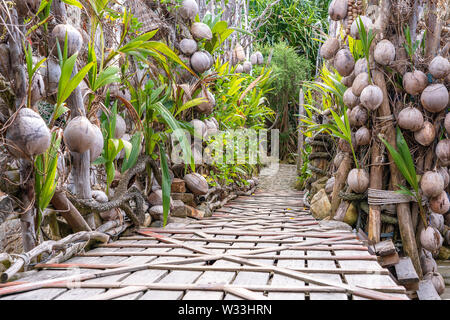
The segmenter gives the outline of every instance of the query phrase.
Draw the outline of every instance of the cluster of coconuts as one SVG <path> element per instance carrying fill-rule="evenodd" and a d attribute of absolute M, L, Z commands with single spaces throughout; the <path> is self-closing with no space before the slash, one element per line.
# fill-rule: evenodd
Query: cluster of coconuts
<path fill-rule="evenodd" d="M 82 153 L 89 152 L 91 162 L 98 158 L 101 154 L 103 149 L 104 143 L 103 135 L 101 129 L 97 126 L 93 124 L 84 116 L 78 116 L 71 119 L 65 128 L 63 138 L 66 146 L 71 152 Z M 116 131 L 115 137 L 120 138 L 125 133 L 125 121 L 118 114 L 116 122 Z"/>
<path fill-rule="evenodd" d="M 245 60 L 246 58 L 244 48 L 238 43 L 233 50 L 232 55 L 232 61 L 235 66 L 237 64 L 235 71 L 235 73 L 250 73 L 252 69 L 253 65 L 258 65 L 262 64 L 264 60 L 262 55 L 259 51 L 252 54 L 250 58 L 250 62 L 249 60 Z"/>
<path fill-rule="evenodd" d="M 203 120 L 195 119 L 194 119 L 190 122 L 202 137 L 205 138 L 218 132 L 219 128 L 219 125 L 217 121 L 214 117 L 210 117 L 212 118 Z"/>
<path fill-rule="evenodd" d="M 407 93 L 415 96 L 420 95 L 420 102 L 424 109 L 431 113 L 440 113 L 448 107 L 449 101 L 449 93 L 445 85 L 441 83 L 437 83 L 429 84 L 428 78 L 426 74 L 418 69 L 413 71 L 405 73 L 403 77 L 403 88 Z M 429 121 L 425 121 L 422 112 L 416 108 L 409 106 L 400 111 L 398 118 L 398 123 L 401 128 L 413 132 L 416 141 L 423 146 L 428 146 L 432 144 L 437 135 L 434 125 Z M 450 62 L 441 56 L 436 56 L 429 65 L 428 71 L 434 79 L 440 80 L 444 79 L 450 75 Z M 436 154 L 442 165 L 446 166 L 450 165 L 450 139 L 443 139 L 438 144 L 436 148 Z M 450 134 L 450 116 L 447 114 L 444 121 L 444 126 L 448 134 Z"/>

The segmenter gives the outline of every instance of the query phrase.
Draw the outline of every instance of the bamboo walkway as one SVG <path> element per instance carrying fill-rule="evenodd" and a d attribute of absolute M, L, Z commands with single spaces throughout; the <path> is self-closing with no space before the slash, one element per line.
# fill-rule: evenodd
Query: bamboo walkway
<path fill-rule="evenodd" d="M 284 192 L 270 192 L 260 191 L 249 197 L 239 197 L 214 213 L 212 217 L 187 223 L 171 223 L 165 228 L 142 228 L 132 236 L 122 237 L 117 241 L 99 246 L 62 264 L 54 265 L 39 265 L 40 270 L 15 282 L 0 285 L 0 299 L 83 299 L 106 300 L 113 299 L 212 300 L 247 299 L 251 300 L 282 299 L 310 300 L 387 299 L 407 299 L 405 288 L 396 284 L 387 270 L 382 268 L 354 233 L 321 226 L 302 205 L 302 193 L 294 191 Z"/>

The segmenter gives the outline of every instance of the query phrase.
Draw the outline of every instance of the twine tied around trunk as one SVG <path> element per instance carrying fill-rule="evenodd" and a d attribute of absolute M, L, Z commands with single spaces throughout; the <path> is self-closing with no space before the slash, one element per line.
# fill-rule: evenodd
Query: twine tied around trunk
<path fill-rule="evenodd" d="M 394 204 L 416 202 L 415 198 L 409 195 L 401 194 L 395 191 L 381 190 L 368 188 L 368 205 L 375 205 L 379 206 L 383 205 Z M 423 204 L 427 200 L 423 197 Z"/>

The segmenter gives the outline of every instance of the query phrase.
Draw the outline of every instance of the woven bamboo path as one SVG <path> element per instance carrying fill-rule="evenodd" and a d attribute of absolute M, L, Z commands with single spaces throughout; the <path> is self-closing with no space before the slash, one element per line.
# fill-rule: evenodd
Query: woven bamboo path
<path fill-rule="evenodd" d="M 279 299 L 317 300 L 322 299 L 407 299 L 404 287 L 397 285 L 386 270 L 382 268 L 354 233 L 322 227 L 302 205 L 302 193 L 293 191 L 285 192 L 269 192 L 260 191 L 249 197 L 239 197 L 214 213 L 212 217 L 183 223 L 170 223 L 164 228 L 141 228 L 132 236 L 124 236 L 114 242 L 105 244 L 58 265 L 39 265 L 41 270 L 14 282 L 0 286 L 0 299 L 91 299 L 100 300 L 119 299 L 208 300 L 248 299 L 252 300 Z"/>

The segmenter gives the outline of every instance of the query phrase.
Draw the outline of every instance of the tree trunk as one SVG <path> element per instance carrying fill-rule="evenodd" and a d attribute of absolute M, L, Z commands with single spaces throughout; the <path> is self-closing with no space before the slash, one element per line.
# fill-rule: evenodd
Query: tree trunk
<path fill-rule="evenodd" d="M 351 169 L 352 159 L 349 153 L 345 153 L 344 158 L 341 163 L 336 173 L 335 179 L 335 183 L 333 188 L 331 204 L 331 217 L 335 217 L 334 216 L 339 206 L 341 200 L 339 196 L 339 192 L 344 188 L 348 174 Z"/>

